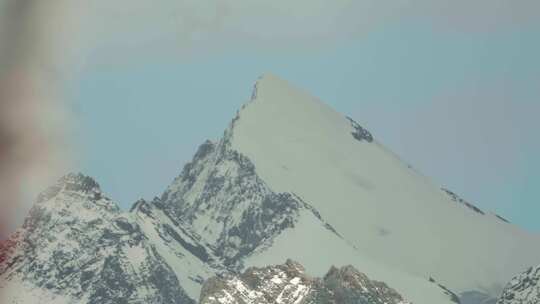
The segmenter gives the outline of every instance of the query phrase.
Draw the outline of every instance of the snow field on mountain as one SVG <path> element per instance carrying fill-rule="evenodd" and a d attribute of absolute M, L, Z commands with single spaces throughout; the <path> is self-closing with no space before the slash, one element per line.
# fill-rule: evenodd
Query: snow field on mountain
<path fill-rule="evenodd" d="M 540 262 L 540 237 L 529 234 L 489 214 L 483 215 L 451 200 L 449 196 L 427 178 L 419 174 L 377 142 L 359 141 L 350 134 L 354 131 L 350 121 L 315 98 L 268 73 L 257 82 L 255 98 L 242 109 L 232 131 L 232 147 L 249 158 L 254 163 L 257 173 L 273 191 L 295 193 L 318 210 L 321 214 L 340 234 L 366 257 L 408 274 L 423 277 L 435 277 L 440 282 L 455 291 L 479 290 L 496 296 L 509 279 L 516 273 Z M 291 253 L 303 249 L 291 243 Z M 321 242 L 315 253 L 329 245 Z"/>
<path fill-rule="evenodd" d="M 383 281 L 396 290 L 408 300 L 418 304 L 428 304 L 432 303 L 451 304 L 449 298 L 442 293 L 439 287 L 424 278 L 406 274 L 395 269 L 391 269 L 364 256 L 344 240 L 325 228 L 317 218 L 309 211 L 303 211 L 298 222 L 294 228 L 287 230 L 275 239 L 270 247 L 255 253 L 244 261 L 247 267 L 252 266 L 262 267 L 279 263 L 289 258 L 299 262 L 305 266 L 309 275 L 322 277 L 332 265 L 339 267 L 351 264 L 373 279 Z M 395 247 L 396 251 L 401 249 Z"/>

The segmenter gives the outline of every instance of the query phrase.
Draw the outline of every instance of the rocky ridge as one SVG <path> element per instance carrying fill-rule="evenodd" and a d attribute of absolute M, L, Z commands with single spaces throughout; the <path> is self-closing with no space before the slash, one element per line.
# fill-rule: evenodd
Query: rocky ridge
<path fill-rule="evenodd" d="M 529 269 L 513 278 L 505 288 L 497 303 L 498 304 L 536 304 L 540 303 L 540 265 L 535 267 L 530 267 Z"/>
<path fill-rule="evenodd" d="M 370 280 L 366 275 L 361 273 L 352 266 L 347 266 L 340 268 L 332 267 L 323 278 L 312 278 L 307 275 L 304 268 L 299 263 L 289 260 L 284 264 L 259 268 L 255 267 L 249 268 L 241 275 L 211 278 L 205 283 L 201 293 L 200 304 L 269 304 L 273 303 L 288 304 L 403 304 L 408 304 L 397 292 L 384 283 Z"/>

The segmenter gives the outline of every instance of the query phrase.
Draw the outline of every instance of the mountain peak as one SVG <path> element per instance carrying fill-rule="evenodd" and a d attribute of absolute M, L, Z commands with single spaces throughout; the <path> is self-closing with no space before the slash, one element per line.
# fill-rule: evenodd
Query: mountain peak
<path fill-rule="evenodd" d="M 272 73 L 268 72 L 266 73 L 264 73 L 260 76 L 259 77 L 257 81 L 257 84 L 268 84 L 272 83 L 277 84 L 281 83 L 282 84 L 288 84 L 288 82 L 287 81 Z"/>
<path fill-rule="evenodd" d="M 70 173 L 62 177 L 61 177 L 58 183 L 64 186 L 66 190 L 87 192 L 100 192 L 101 190 L 99 185 L 92 177 L 85 175 L 81 173 Z"/>
<path fill-rule="evenodd" d="M 50 187 L 41 193 L 38 197 L 37 201 L 40 202 L 46 201 L 52 198 L 58 194 L 62 191 L 78 192 L 91 195 L 95 198 L 100 198 L 102 193 L 101 189 L 99 185 L 92 177 L 85 175 L 81 173 L 68 173 L 60 178 L 55 185 Z"/>
<path fill-rule="evenodd" d="M 251 100 L 258 100 L 262 99 L 266 102 L 278 103 L 284 101 L 288 102 L 292 102 L 299 99 L 297 98 L 282 98 L 291 95 L 298 97 L 298 92 L 302 91 L 295 87 L 287 81 L 274 74 L 270 73 L 263 73 L 258 79 L 255 84 Z"/>
<path fill-rule="evenodd" d="M 300 130 L 310 130 L 310 133 L 316 133 L 322 129 L 330 130 L 336 128 L 350 132 L 351 127 L 349 122 L 345 120 L 344 116 L 338 113 L 308 92 L 271 73 L 265 73 L 256 81 L 250 102 L 244 105 L 233 120 L 233 125 L 237 126 L 237 120 L 240 120 L 239 124 L 244 125 L 250 133 L 270 132 L 272 136 L 283 136 L 283 132 L 288 133 Z M 236 126 L 234 132 L 238 133 Z"/>

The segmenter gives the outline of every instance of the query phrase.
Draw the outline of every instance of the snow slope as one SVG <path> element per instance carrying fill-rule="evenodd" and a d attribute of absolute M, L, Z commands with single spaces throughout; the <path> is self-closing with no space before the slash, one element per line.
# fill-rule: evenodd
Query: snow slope
<path fill-rule="evenodd" d="M 131 212 L 148 241 L 169 266 L 176 276 L 180 284 L 191 299 L 198 299 L 202 283 L 210 277 L 215 275 L 217 271 L 224 271 L 223 266 L 221 268 L 219 259 L 212 254 L 213 249 L 206 244 L 200 242 L 200 238 L 192 233 L 185 227 L 175 219 L 169 217 L 162 211 L 155 207 L 155 204 L 150 204 L 141 200 L 134 207 Z"/>
<path fill-rule="evenodd" d="M 513 275 L 530 265 L 540 263 L 540 237 L 527 233 L 491 214 L 485 213 L 446 191 L 415 171 L 375 140 L 368 132 L 353 121 L 336 112 L 315 98 L 268 73 L 257 82 L 252 100 L 239 112 L 231 131 L 231 147 L 252 161 L 258 175 L 273 191 L 296 194 L 316 209 L 339 233 L 347 242 L 363 255 L 388 267 L 416 277 L 434 277 L 440 283 L 457 292 L 477 290 L 496 296 Z M 288 251 L 297 255 L 309 256 L 315 251 L 322 262 L 318 269 L 328 268 L 336 253 L 324 249 L 329 245 L 323 241 L 306 251 L 302 241 L 313 237 L 307 228 L 303 235 L 291 231 L 282 235 Z M 361 259 L 350 256 L 340 262 L 351 263 L 363 271 Z M 265 263 L 278 263 L 282 256 L 275 255 L 274 259 L 265 259 Z M 373 276 L 380 281 L 391 278 Z M 274 256 L 271 247 L 266 255 Z M 396 288 L 405 287 L 392 284 Z"/>
<path fill-rule="evenodd" d="M 312 206 L 294 193 L 275 193 L 256 173 L 256 169 L 249 159 L 230 148 L 231 129 L 228 129 L 219 143 L 206 142 L 200 147 L 193 160 L 184 169 L 183 173 L 169 186 L 160 199 L 155 200 L 149 204 L 164 215 L 155 219 L 173 218 L 183 226 L 190 227 L 200 238 L 198 243 L 204 243 L 208 249 L 223 262 L 223 266 L 233 272 L 253 265 L 262 267 L 290 257 L 302 261 L 310 271 L 321 275 L 333 264 L 339 265 L 350 264 L 354 261 L 354 265 L 373 278 L 384 278 L 385 282 L 396 288 L 415 303 L 451 303 L 451 297 L 437 285 L 429 282 L 428 278 L 409 274 L 372 260 L 344 239 L 326 219 Z M 151 226 L 159 227 L 159 223 Z"/>
<path fill-rule="evenodd" d="M 324 275 L 328 269 L 329 265 L 337 265 L 342 266 L 351 264 L 372 278 L 386 283 L 394 288 L 407 299 L 419 304 L 440 303 L 453 303 L 448 295 L 435 284 L 431 283 L 427 278 L 410 274 L 391 268 L 364 255 L 361 251 L 333 232 L 326 229 L 317 218 L 305 211 L 293 229 L 289 229 L 274 239 L 271 246 L 263 247 L 246 259 L 245 265 L 261 267 L 272 264 L 277 260 L 289 258 L 301 261 L 311 275 L 318 276 Z M 393 248 L 394 253 L 402 248 Z"/>

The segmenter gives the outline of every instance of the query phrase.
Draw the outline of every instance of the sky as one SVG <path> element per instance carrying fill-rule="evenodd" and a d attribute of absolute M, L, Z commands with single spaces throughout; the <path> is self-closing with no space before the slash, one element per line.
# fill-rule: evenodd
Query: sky
<path fill-rule="evenodd" d="M 490 210 L 531 231 L 540 232 L 540 159 L 539 113 L 540 108 L 540 2 L 533 0 L 439 0 L 356 1 L 344 0 L 253 1 L 133 0 L 111 1 L 95 0 L 72 8 L 78 23 L 64 52 L 63 98 L 71 116 L 69 137 L 74 149 L 69 169 L 93 176 L 109 196 L 127 209 L 138 199 L 158 196 L 191 158 L 199 145 L 206 139 L 218 139 L 241 105 L 248 100 L 256 77 L 270 71 L 320 98 L 339 112 L 349 115 L 371 131 L 378 140 L 418 170 L 483 209 Z"/>

